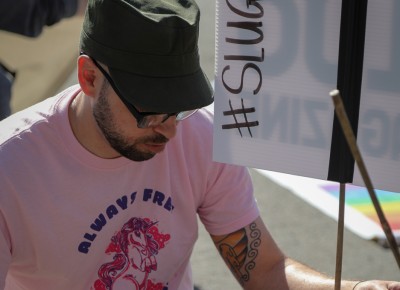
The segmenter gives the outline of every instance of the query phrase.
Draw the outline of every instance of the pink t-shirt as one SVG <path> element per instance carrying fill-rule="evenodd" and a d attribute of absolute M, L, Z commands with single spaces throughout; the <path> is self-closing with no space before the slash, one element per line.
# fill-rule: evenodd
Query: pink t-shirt
<path fill-rule="evenodd" d="M 211 234 L 218 235 L 230 233 L 250 223 L 259 215 L 250 178 L 246 168 L 219 163 L 212 161 L 212 114 L 204 109 L 179 124 L 176 137 L 170 141 L 163 152 L 144 162 L 134 162 L 122 157 L 114 159 L 102 159 L 88 152 L 75 138 L 69 124 L 68 115 L 69 104 L 79 91 L 79 86 L 74 86 L 57 95 L 10 117 L 0 123 L 0 289 L 13 290 L 39 290 L 48 289 L 67 290 L 140 289 L 194 289 L 189 260 L 198 235 L 197 216 Z"/>

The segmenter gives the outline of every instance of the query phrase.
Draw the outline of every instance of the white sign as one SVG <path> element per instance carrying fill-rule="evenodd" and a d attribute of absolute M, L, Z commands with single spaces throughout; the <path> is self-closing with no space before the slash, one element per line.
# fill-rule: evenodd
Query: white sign
<path fill-rule="evenodd" d="M 341 0 L 264 0 L 260 1 L 232 0 L 217 0 L 215 105 L 214 148 L 214 161 L 239 164 L 251 167 L 326 180 L 328 175 L 334 108 L 328 92 L 336 88 L 341 10 Z M 400 0 L 369 0 L 368 5 L 367 26 L 361 101 L 358 131 L 358 143 L 375 188 L 400 192 L 400 34 L 397 30 L 400 26 Z M 355 165 L 354 184 L 364 185 Z"/>

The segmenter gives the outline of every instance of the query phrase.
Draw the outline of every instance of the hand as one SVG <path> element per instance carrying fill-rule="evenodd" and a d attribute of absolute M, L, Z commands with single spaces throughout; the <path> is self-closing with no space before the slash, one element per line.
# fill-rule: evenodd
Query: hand
<path fill-rule="evenodd" d="M 353 287 L 354 287 L 353 290 L 400 290 L 400 282 L 390 281 L 385 281 L 374 280 L 370 281 L 366 281 L 355 283 Z"/>

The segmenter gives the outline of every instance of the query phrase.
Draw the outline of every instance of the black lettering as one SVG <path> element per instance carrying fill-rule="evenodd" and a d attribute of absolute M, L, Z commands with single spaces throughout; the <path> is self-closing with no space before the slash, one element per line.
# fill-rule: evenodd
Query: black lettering
<path fill-rule="evenodd" d="M 226 0 L 226 2 L 231 11 L 237 14 L 246 18 L 261 18 L 264 14 L 264 10 L 262 6 L 255 0 L 246 0 L 246 3 L 248 9 L 250 5 L 253 6 L 257 7 L 259 10 L 259 12 L 257 13 L 252 13 L 244 12 L 238 9 L 231 4 L 230 1 Z"/>
<path fill-rule="evenodd" d="M 116 202 L 121 209 L 125 210 L 127 208 L 128 200 L 127 196 L 123 196 L 123 197 L 116 200 Z"/>
<path fill-rule="evenodd" d="M 166 202 L 164 206 L 164 208 L 168 210 L 168 211 L 172 211 L 174 208 L 173 204 L 172 203 L 172 199 L 169 197 Z"/>
<path fill-rule="evenodd" d="M 85 233 L 84 238 L 92 242 L 93 241 L 94 241 L 97 236 L 98 235 L 94 234 Z"/>
<path fill-rule="evenodd" d="M 257 87 L 253 92 L 254 96 L 258 93 L 261 88 L 262 82 L 262 75 L 261 71 L 258 66 L 252 63 L 247 63 L 243 68 L 241 76 L 241 81 L 240 86 L 236 89 L 229 87 L 226 83 L 224 79 L 224 75 L 226 71 L 230 70 L 230 66 L 229 65 L 224 68 L 222 74 L 222 81 L 224 86 L 227 90 L 233 94 L 240 94 L 243 88 L 243 82 L 245 71 L 250 68 L 255 70 L 258 73 L 259 77 L 259 82 Z"/>
<path fill-rule="evenodd" d="M 106 209 L 106 213 L 109 219 L 112 219 L 114 215 L 117 215 L 118 213 L 118 209 L 115 207 L 117 206 L 111 205 Z"/>
<path fill-rule="evenodd" d="M 151 198 L 153 190 L 151 189 L 145 189 L 144 192 L 143 197 L 143 201 L 147 201 Z"/>
<path fill-rule="evenodd" d="M 136 196 L 137 192 L 133 192 L 130 197 L 131 199 L 131 200 L 130 204 L 133 204 L 136 198 Z"/>
<path fill-rule="evenodd" d="M 153 199 L 153 203 L 158 204 L 160 206 L 162 206 L 163 202 L 165 198 L 165 196 L 162 192 L 156 191 Z"/>
<path fill-rule="evenodd" d="M 91 224 L 90 228 L 94 230 L 100 232 L 103 227 L 104 226 L 105 226 L 107 222 L 103 214 L 100 214 L 98 218 L 94 221 L 95 222 Z"/>
<path fill-rule="evenodd" d="M 86 242 L 81 242 L 78 247 L 78 251 L 82 253 L 87 254 L 89 251 L 89 247 L 90 249 L 91 244 L 92 243 L 88 242 L 84 241 Z"/>
<path fill-rule="evenodd" d="M 262 48 L 261 51 L 261 56 L 257 56 L 239 55 L 228 55 L 224 56 L 224 60 L 231 60 L 246 61 L 263 62 L 264 60 L 264 48 Z"/>
<path fill-rule="evenodd" d="M 247 45 L 260 43 L 263 39 L 263 31 L 257 27 L 262 27 L 262 22 L 227 22 L 227 27 L 233 27 L 237 28 L 250 30 L 257 33 L 260 37 L 253 39 L 241 39 L 227 38 L 225 39 L 227 43 L 242 44 Z"/>

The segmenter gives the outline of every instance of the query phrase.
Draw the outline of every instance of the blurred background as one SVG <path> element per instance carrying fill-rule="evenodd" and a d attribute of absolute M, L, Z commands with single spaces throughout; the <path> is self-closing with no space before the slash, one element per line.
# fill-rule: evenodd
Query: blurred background
<path fill-rule="evenodd" d="M 72 17 L 46 29 L 39 38 L 30 39 L 0 31 L 0 58 L 8 67 L 17 72 L 17 75 L 13 89 L 12 104 L 13 111 L 17 111 L 48 97 L 76 82 L 76 62 L 82 17 Z M 267 176 L 254 169 L 250 169 L 254 182 L 255 192 L 263 218 L 275 239 L 287 255 L 331 276 L 335 275 L 335 266 L 337 225 L 336 221 L 296 195 L 289 188 L 275 182 Z M 344 241 L 343 279 L 379 279 L 400 280 L 400 272 L 391 251 L 375 242 L 364 239 L 346 229 Z M 205 230 L 201 225 L 198 240 L 192 259 L 193 273 L 196 288 L 204 290 L 241 289 L 228 271 Z M 200 46 L 201 61 L 203 68 L 210 80 L 214 80 L 215 52 L 215 0 L 202 0 L 198 1 L 201 11 Z"/>

